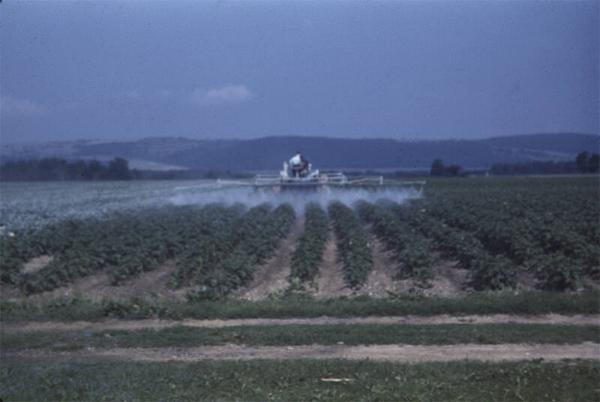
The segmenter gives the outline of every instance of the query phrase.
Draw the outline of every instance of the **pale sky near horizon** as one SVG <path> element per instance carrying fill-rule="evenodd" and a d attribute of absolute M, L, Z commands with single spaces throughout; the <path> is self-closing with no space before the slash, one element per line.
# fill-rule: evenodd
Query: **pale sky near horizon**
<path fill-rule="evenodd" d="M 201 1 L 3 1 L 0 5 L 0 140 L 4 143 L 76 139 L 132 139 L 154 136 L 182 136 L 192 138 L 248 138 L 277 135 L 294 135 L 412 139 L 475 138 L 529 133 L 558 132 L 599 133 L 599 31 L 600 1 L 315 1 Z"/>

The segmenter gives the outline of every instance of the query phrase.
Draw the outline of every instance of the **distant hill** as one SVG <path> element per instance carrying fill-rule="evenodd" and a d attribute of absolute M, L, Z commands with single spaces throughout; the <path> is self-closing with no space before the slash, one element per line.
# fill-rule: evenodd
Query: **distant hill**
<path fill-rule="evenodd" d="M 92 159 L 108 160 L 118 156 L 132 161 L 132 167 L 151 167 L 156 170 L 182 168 L 207 170 L 254 171 L 279 169 L 282 163 L 296 151 L 301 151 L 315 166 L 325 169 L 428 169 L 434 158 L 440 158 L 449 164 L 459 164 L 466 168 L 487 168 L 496 163 L 511 163 L 544 160 L 564 161 L 571 160 L 581 151 L 596 152 L 600 149 L 600 135 L 565 133 L 561 134 L 535 134 L 474 140 L 451 140 L 399 141 L 391 139 L 352 139 L 317 137 L 268 137 L 245 140 L 195 140 L 177 137 L 149 138 L 126 142 L 75 141 L 25 145 L 13 144 L 4 144 L 0 149 L 1 160 L 52 157 L 72 159 Z"/>

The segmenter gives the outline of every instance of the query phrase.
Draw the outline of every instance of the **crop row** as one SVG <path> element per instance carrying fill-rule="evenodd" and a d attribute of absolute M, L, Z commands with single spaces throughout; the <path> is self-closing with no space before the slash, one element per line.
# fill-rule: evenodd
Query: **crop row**
<path fill-rule="evenodd" d="M 600 205 L 597 201 L 597 183 L 572 179 L 567 181 L 554 179 L 550 180 L 530 180 L 519 182 L 512 181 L 509 187 L 498 185 L 502 183 L 481 181 L 477 187 L 457 183 L 455 188 L 440 189 L 417 203 L 411 216 L 419 216 L 418 211 L 423 210 L 447 226 L 446 232 L 455 231 L 478 241 L 484 249 L 471 252 L 476 255 L 486 252 L 508 268 L 507 258 L 516 268 L 533 273 L 537 277 L 539 287 L 552 290 L 574 289 L 578 286 L 579 278 L 585 276 L 600 279 L 600 242 L 597 223 L 600 219 Z M 445 243 L 453 243 L 446 233 Z"/>
<path fill-rule="evenodd" d="M 196 281 L 198 273 L 215 265 L 229 254 L 234 246 L 236 238 L 236 232 L 240 225 L 240 221 L 248 219 L 248 215 L 253 215 L 258 210 L 263 211 L 265 207 L 251 210 L 242 216 L 242 208 L 232 208 L 215 215 L 193 236 L 189 237 L 186 242 L 181 244 L 181 249 L 175 258 L 176 269 L 171 278 L 170 285 L 175 288 L 192 285 Z"/>
<path fill-rule="evenodd" d="M 529 224 L 525 218 L 519 222 L 490 213 L 487 217 L 473 212 L 461 213 L 456 210 L 451 213 L 448 207 L 436 211 L 435 215 L 450 226 L 473 234 L 484 246 L 486 251 L 497 259 L 510 259 L 513 265 L 519 265 L 524 269 L 534 273 L 540 282 L 541 287 L 552 290 L 573 289 L 577 286 L 578 278 L 583 275 L 599 277 L 600 261 L 599 246 L 588 242 L 577 233 L 564 231 L 555 225 Z M 527 228 L 532 225 L 532 229 Z"/>
<path fill-rule="evenodd" d="M 291 259 L 291 277 L 293 283 L 295 278 L 301 282 L 308 282 L 313 280 L 318 271 L 329 232 L 329 219 L 325 212 L 318 204 L 313 203 L 306 205 L 305 212 L 305 223 L 304 232 L 298 241 L 296 249 Z"/>
<path fill-rule="evenodd" d="M 27 293 L 34 293 L 53 289 L 67 284 L 78 278 L 102 271 L 107 272 L 113 285 L 119 284 L 126 280 L 142 273 L 156 268 L 166 261 L 184 253 L 189 244 L 195 239 L 212 235 L 221 222 L 229 220 L 243 209 L 239 206 L 228 208 L 216 204 L 202 208 L 178 208 L 162 211 L 152 210 L 134 214 L 119 214 L 103 220 L 94 219 L 90 220 L 68 221 L 48 228 L 30 236 L 31 246 L 37 255 L 47 254 L 55 257 L 48 265 L 37 272 L 19 274 L 15 281 Z"/>
<path fill-rule="evenodd" d="M 252 209 L 240 219 L 231 239 L 230 251 L 224 259 L 210 266 L 204 266 L 199 272 L 197 278 L 198 290 L 189 293 L 189 299 L 218 299 L 226 296 L 236 289 L 246 284 L 251 280 L 258 265 L 262 263 L 273 254 L 282 239 L 289 231 L 295 219 L 294 209 L 288 204 L 284 204 L 272 210 L 269 205 L 265 204 Z"/>
<path fill-rule="evenodd" d="M 393 203 L 388 203 L 375 205 L 367 202 L 361 202 L 357 207 L 360 216 L 362 220 L 372 225 L 374 233 L 383 241 L 387 248 L 393 252 L 397 261 L 401 263 L 402 272 L 398 272 L 398 277 L 413 277 L 425 284 L 433 275 L 432 269 L 435 259 L 430 241 L 417 231 L 410 227 L 404 219 L 402 219 L 391 210 Z"/>
<path fill-rule="evenodd" d="M 372 253 L 367 234 L 354 211 L 343 203 L 336 201 L 330 204 L 328 209 L 330 218 L 332 219 L 334 229 L 337 239 L 337 244 L 338 252 L 343 264 L 345 281 L 350 287 L 354 288 L 361 285 L 365 282 L 372 267 Z"/>
<path fill-rule="evenodd" d="M 458 260 L 461 267 L 469 270 L 469 284 L 477 290 L 511 288 L 516 285 L 516 273 L 513 262 L 501 255 L 494 256 L 489 254 L 481 242 L 472 233 L 455 228 L 444 223 L 440 220 L 432 217 L 427 210 L 416 208 L 409 208 L 396 207 L 397 213 L 407 220 L 410 225 L 418 230 L 433 241 L 433 247 L 445 257 Z"/>
<path fill-rule="evenodd" d="M 254 269 L 274 252 L 280 240 L 288 231 L 295 218 L 293 208 L 287 204 L 274 209 L 267 203 L 251 209 L 245 213 L 242 205 L 230 207 L 214 204 L 202 208 L 183 207 L 146 210 L 136 213 L 115 214 L 104 219 L 93 219 L 65 221 L 34 232 L 20 233 L 13 237 L 2 236 L 0 275 L 2 282 L 20 286 L 27 294 L 55 289 L 68 284 L 79 278 L 99 272 L 107 272 L 112 284 L 117 285 L 145 271 L 153 270 L 168 260 L 175 260 L 177 268 L 171 279 L 171 284 L 176 287 L 198 283 L 199 289 L 194 295 L 205 298 L 217 298 L 246 283 L 251 279 Z M 34 257 L 50 254 L 53 258 L 49 264 L 36 272 L 23 272 L 24 263 Z"/>

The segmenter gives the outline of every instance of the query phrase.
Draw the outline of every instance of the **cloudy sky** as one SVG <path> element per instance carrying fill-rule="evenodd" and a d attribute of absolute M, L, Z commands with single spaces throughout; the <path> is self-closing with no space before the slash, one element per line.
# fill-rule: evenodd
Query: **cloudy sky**
<path fill-rule="evenodd" d="M 126 1 L 4 1 L 0 4 L 1 24 L 0 125 L 2 142 L 74 139 L 131 139 L 152 136 L 182 136 L 194 138 L 245 138 L 272 135 L 318 135 L 344 137 L 386 137 L 408 139 L 441 138 L 474 138 L 537 132 L 599 132 L 599 9 L 599 1 L 439 1 L 336 2 Z"/>

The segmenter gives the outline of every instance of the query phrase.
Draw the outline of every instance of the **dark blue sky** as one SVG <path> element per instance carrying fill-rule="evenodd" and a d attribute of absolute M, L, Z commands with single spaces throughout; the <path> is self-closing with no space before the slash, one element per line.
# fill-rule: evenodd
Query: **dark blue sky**
<path fill-rule="evenodd" d="M 271 135 L 316 135 L 354 137 L 429 138 L 473 138 L 536 132 L 599 132 L 599 1 L 562 1 L 314 2 L 239 2 L 61 1 L 33 2 L 6 0 L 0 4 L 1 34 L 1 138 L 3 142 L 92 138 L 128 139 L 152 136 L 183 136 L 195 138 L 244 138 Z"/>

